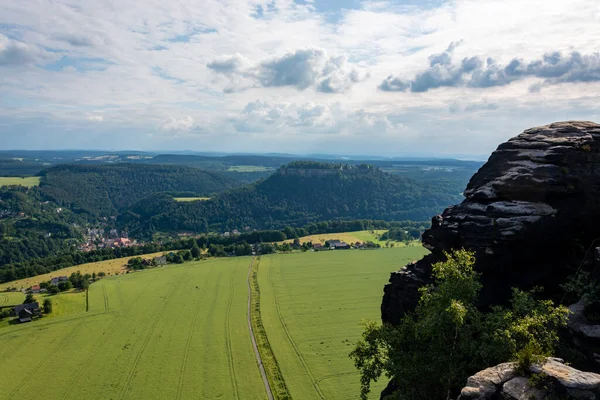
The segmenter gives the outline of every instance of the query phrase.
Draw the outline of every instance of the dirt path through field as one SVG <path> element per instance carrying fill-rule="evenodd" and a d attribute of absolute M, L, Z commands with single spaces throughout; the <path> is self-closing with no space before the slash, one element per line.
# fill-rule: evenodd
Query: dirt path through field
<path fill-rule="evenodd" d="M 252 271 L 252 267 L 255 261 L 255 257 L 252 257 L 251 264 L 250 262 L 247 278 L 248 297 L 247 316 L 247 320 L 251 338 L 256 359 L 258 363 L 259 368 L 265 387 L 267 394 L 269 400 L 273 400 L 274 398 L 266 374 L 258 348 L 251 321 L 251 297 L 252 295 L 250 279 Z"/>

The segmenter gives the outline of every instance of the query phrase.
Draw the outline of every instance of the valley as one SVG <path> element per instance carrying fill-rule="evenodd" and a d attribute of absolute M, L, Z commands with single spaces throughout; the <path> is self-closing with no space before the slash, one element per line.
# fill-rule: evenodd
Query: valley
<path fill-rule="evenodd" d="M 0 379 L 0 398 L 14 399 L 28 398 L 28 393 L 43 391 L 50 398 L 85 399 L 100 391 L 105 398 L 129 399 L 202 398 L 263 399 L 266 395 L 252 349 L 246 318 L 247 289 L 246 280 L 252 257 L 233 257 L 189 262 L 104 278 L 91 284 L 89 291 L 89 311 L 85 312 L 84 294 L 68 293 L 55 296 L 57 316 L 43 318 L 32 323 L 0 328 L 0 358 L 4 367 Z M 256 259 L 260 292 L 260 315 L 285 382 L 294 398 L 317 399 L 339 399 L 358 398 L 358 374 L 348 356 L 351 346 L 360 336 L 362 319 L 376 319 L 383 285 L 391 272 L 403 264 L 427 253 L 425 249 L 413 246 L 393 249 L 316 252 L 266 255 Z M 43 380 L 30 381 L 29 376 L 42 374 L 51 367 L 56 383 L 49 388 Z"/>

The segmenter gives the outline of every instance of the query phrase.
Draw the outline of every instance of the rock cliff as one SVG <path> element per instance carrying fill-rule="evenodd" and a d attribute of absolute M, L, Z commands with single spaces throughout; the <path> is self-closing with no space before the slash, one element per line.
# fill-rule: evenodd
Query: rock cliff
<path fill-rule="evenodd" d="M 564 364 L 563 360 L 555 358 L 548 358 L 542 363 L 530 366 L 527 372 L 528 378 L 517 373 L 515 363 L 504 363 L 479 372 L 468 379 L 466 387 L 462 389 L 458 400 L 493 400 L 497 399 L 510 400 L 576 399 L 596 399 L 600 392 L 600 375 L 589 372 L 583 372 Z"/>
<path fill-rule="evenodd" d="M 559 298 L 562 293 L 558 287 L 580 262 L 594 239 L 600 236 L 600 125 L 591 122 L 569 121 L 529 129 L 499 146 L 486 163 L 471 179 L 464 193 L 466 199 L 460 204 L 447 208 L 442 215 L 433 218 L 431 228 L 423 234 L 423 242 L 431 254 L 391 275 L 390 282 L 385 287 L 381 310 L 383 322 L 397 323 L 405 312 L 414 308 L 418 297 L 417 288 L 430 281 L 432 263 L 444 258 L 443 251 L 463 247 L 476 252 L 477 262 L 475 268 L 482 273 L 483 288 L 480 301 L 482 306 L 504 303 L 510 296 L 511 287 L 529 288 L 542 285 L 551 297 Z"/>

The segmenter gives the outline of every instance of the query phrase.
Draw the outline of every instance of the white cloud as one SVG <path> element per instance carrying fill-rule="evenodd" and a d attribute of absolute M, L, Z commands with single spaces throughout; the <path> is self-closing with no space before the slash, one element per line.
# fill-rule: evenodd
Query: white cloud
<path fill-rule="evenodd" d="M 101 147 L 112 130 L 152 133 L 152 140 L 143 142 L 147 147 L 162 146 L 167 139 L 173 148 L 189 148 L 188 141 L 176 141 L 172 132 L 202 132 L 207 135 L 227 135 L 228 141 L 210 141 L 222 151 L 239 144 L 246 151 L 263 151 L 271 137 L 276 151 L 296 151 L 308 145 L 318 149 L 322 142 L 316 139 L 300 139 L 310 133 L 341 139 L 358 153 L 366 148 L 360 135 L 378 135 L 378 143 L 368 143 L 373 152 L 417 149 L 462 148 L 467 134 L 473 135 L 471 152 L 488 152 L 499 140 L 515 134 L 528 125 L 504 124 L 504 120 L 540 123 L 573 118 L 597 119 L 600 85 L 595 79 L 594 55 L 600 51 L 599 8 L 596 0 L 549 1 L 545 0 L 458 0 L 407 7 L 391 1 L 373 1 L 343 10 L 320 12 L 321 2 L 298 4 L 294 0 L 144 1 L 125 0 L 100 2 L 92 0 L 20 1 L 0 0 L 0 139 L 6 149 L 21 144 L 18 133 L 27 128 L 30 136 L 44 137 L 51 122 L 59 133 L 51 145 L 71 147 L 75 121 L 84 122 L 95 132 L 84 144 L 88 147 Z M 460 74 L 459 84 L 446 84 L 425 92 L 411 92 L 412 84 L 435 60 L 437 82 L 451 82 L 455 68 L 464 68 L 462 61 L 476 56 L 484 79 L 492 71 L 485 60 L 491 58 L 496 72 L 504 70 L 515 58 L 528 65 L 541 60 L 537 72 L 503 85 L 474 84 L 472 73 Z M 547 74 L 549 64 L 542 57 L 555 52 L 562 54 L 560 64 L 572 66 L 558 78 Z M 391 75 L 390 88 L 405 89 L 403 94 L 382 92 L 376 88 Z M 462 40 L 461 44 L 447 52 L 449 43 Z M 98 124 L 82 121 L 82 115 L 95 119 Z M 264 141 L 243 141 L 258 134 Z M 444 141 L 450 134 L 464 139 Z M 441 59 L 429 60 L 432 54 L 443 54 Z M 246 107 L 258 99 L 254 109 Z"/>
<path fill-rule="evenodd" d="M 91 115 L 86 118 L 90 121 L 97 122 L 102 122 L 104 119 L 105 118 L 101 115 Z"/>
<path fill-rule="evenodd" d="M 177 118 L 171 117 L 167 120 L 162 123 L 161 128 L 167 131 L 179 131 L 188 132 L 192 130 L 198 129 L 199 127 L 191 116 L 187 116 L 182 118 Z"/>

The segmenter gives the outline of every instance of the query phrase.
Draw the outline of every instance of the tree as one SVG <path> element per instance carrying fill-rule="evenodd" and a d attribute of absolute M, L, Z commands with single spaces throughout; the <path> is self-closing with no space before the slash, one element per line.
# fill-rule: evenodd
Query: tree
<path fill-rule="evenodd" d="M 59 293 L 60 291 L 59 287 L 55 285 L 50 285 L 47 290 L 50 295 L 54 295 Z"/>
<path fill-rule="evenodd" d="M 73 288 L 73 284 L 72 284 L 71 280 L 66 280 L 68 281 L 63 281 L 59 282 L 57 288 L 61 291 L 65 291 L 69 290 Z"/>
<path fill-rule="evenodd" d="M 366 399 L 370 389 L 370 383 L 384 374 L 394 379 L 397 389 L 392 398 L 404 400 L 417 400 L 444 399 L 455 396 L 470 375 L 484 368 L 509 360 L 524 360 L 528 354 L 549 355 L 558 341 L 557 329 L 566 325 L 568 310 L 563 306 L 555 307 L 551 301 L 536 300 L 533 293 L 523 292 L 515 289 L 510 308 L 494 307 L 490 313 L 482 313 L 475 306 L 480 289 L 479 276 L 473 269 L 474 254 L 463 250 L 446 253 L 447 260 L 433 265 L 433 284 L 420 288 L 420 300 L 414 312 L 406 314 L 398 326 L 367 323 L 361 340 L 350 354 L 361 374 L 361 398 Z"/>
<path fill-rule="evenodd" d="M 49 314 L 52 313 L 52 301 L 49 299 L 45 299 L 43 303 L 43 307 L 44 311 L 45 314 Z"/>
<path fill-rule="evenodd" d="M 193 258 L 199 258 L 201 255 L 201 250 L 197 243 L 197 242 L 194 241 L 194 243 L 192 246 L 190 251 Z"/>
<path fill-rule="evenodd" d="M 187 251 L 179 252 L 183 254 L 182 255 L 184 261 L 189 261 L 193 259 L 193 256 L 190 250 L 185 250 Z"/>
<path fill-rule="evenodd" d="M 106 273 L 102 271 L 97 274 L 99 278 L 104 278 L 106 275 Z"/>
<path fill-rule="evenodd" d="M 24 304 L 34 303 L 35 302 L 35 298 L 34 298 L 33 294 L 29 293 L 31 294 L 27 294 L 25 299 L 23 303 Z"/>

